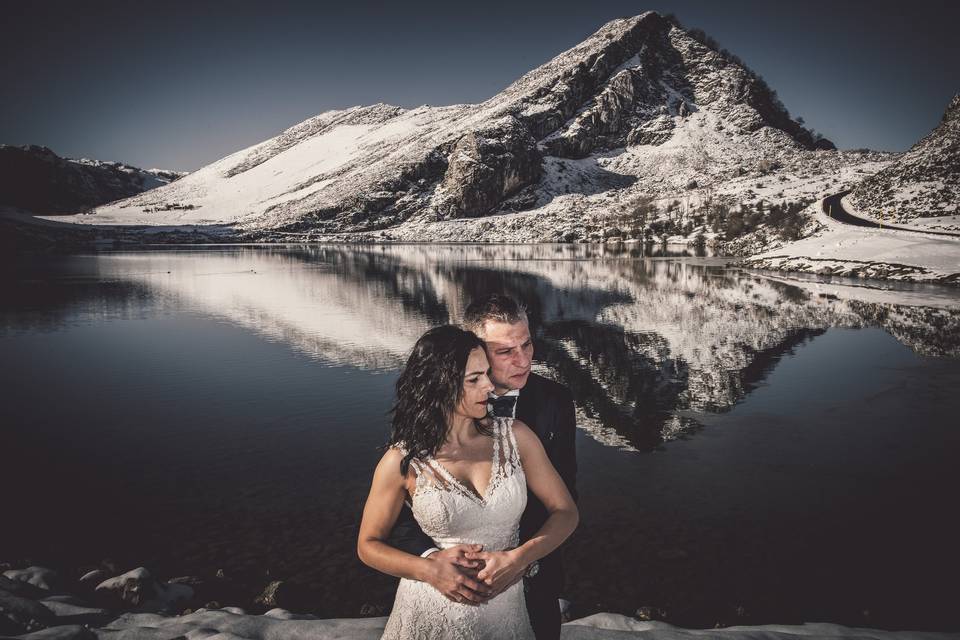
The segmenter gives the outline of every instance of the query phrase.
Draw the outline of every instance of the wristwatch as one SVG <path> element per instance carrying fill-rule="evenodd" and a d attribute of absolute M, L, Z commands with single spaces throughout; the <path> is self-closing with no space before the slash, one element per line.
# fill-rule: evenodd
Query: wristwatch
<path fill-rule="evenodd" d="M 527 568 L 523 576 L 525 578 L 533 578 L 538 574 L 539 570 L 539 561 L 533 561 Z"/>

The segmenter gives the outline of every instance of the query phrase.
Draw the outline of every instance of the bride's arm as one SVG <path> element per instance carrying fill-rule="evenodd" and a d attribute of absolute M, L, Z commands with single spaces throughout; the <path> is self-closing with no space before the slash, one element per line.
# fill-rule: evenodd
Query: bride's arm
<path fill-rule="evenodd" d="M 516 420 L 513 424 L 513 431 L 518 444 L 519 452 L 528 487 L 543 504 L 550 515 L 541 528 L 526 542 L 513 551 L 520 555 L 524 567 L 544 557 L 558 548 L 575 530 L 579 521 L 579 511 L 566 485 L 548 457 L 542 443 L 535 433 L 525 424 Z"/>
<path fill-rule="evenodd" d="M 360 560 L 370 567 L 393 576 L 423 580 L 426 567 L 426 560 L 391 547 L 385 543 L 403 505 L 406 493 L 406 479 L 399 471 L 402 454 L 395 449 L 389 449 L 382 457 L 376 468 L 361 520 L 357 549 Z"/>
<path fill-rule="evenodd" d="M 488 589 L 460 572 L 452 564 L 436 562 L 396 549 L 385 542 L 388 538 L 403 505 L 407 492 L 406 479 L 400 472 L 401 453 L 395 449 L 389 449 L 384 455 L 376 468 L 368 497 L 364 509 L 358 537 L 357 550 L 360 560 L 370 567 L 393 576 L 428 582 L 451 600 L 463 602 L 482 602 Z"/>
<path fill-rule="evenodd" d="M 517 548 L 503 552 L 483 552 L 476 554 L 467 554 L 468 558 L 483 559 L 487 564 L 478 577 L 498 592 L 516 580 L 530 564 L 544 557 L 559 547 L 575 529 L 579 520 L 578 509 L 564 482 L 550 461 L 539 438 L 528 426 L 519 421 L 513 421 L 513 429 L 528 487 L 544 505 L 549 515 L 540 529 L 527 541 Z"/>

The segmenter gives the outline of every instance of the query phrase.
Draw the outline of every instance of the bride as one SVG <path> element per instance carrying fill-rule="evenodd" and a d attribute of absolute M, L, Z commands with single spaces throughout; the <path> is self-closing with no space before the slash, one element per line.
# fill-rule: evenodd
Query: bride
<path fill-rule="evenodd" d="M 358 542 L 358 555 L 366 565 L 401 579 L 383 637 L 392 639 L 477 638 L 533 638 L 524 599 L 521 577 L 530 564 L 552 552 L 574 531 L 578 521 L 578 511 L 563 481 L 552 466 L 538 437 L 521 421 L 487 416 L 487 396 L 493 388 L 483 342 L 474 334 L 450 325 L 429 330 L 418 340 L 398 381 L 389 446 L 376 468 L 363 513 Z M 474 580 L 455 572 L 443 576 L 436 573 L 452 568 L 399 550 L 385 543 L 405 500 L 410 506 L 419 525 L 440 550 L 463 544 L 475 545 L 477 552 L 469 555 L 480 564 Z M 531 539 L 518 547 L 518 524 L 526 504 L 528 486 L 551 514 L 542 527 Z"/>

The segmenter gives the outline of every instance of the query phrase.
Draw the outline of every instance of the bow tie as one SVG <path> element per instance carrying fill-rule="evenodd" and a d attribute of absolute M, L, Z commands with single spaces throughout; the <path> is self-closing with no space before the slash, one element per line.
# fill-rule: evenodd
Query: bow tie
<path fill-rule="evenodd" d="M 518 398 L 518 395 L 505 395 L 505 396 L 489 399 L 488 404 L 490 404 L 492 408 L 492 415 L 495 417 L 514 417 L 514 408 Z"/>

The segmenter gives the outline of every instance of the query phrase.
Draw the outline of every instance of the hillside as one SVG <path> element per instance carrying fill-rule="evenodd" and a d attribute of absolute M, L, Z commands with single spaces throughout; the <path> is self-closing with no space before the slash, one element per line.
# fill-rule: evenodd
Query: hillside
<path fill-rule="evenodd" d="M 950 102 L 939 125 L 895 162 L 858 184 L 851 195 L 854 205 L 864 213 L 896 223 L 905 223 L 921 218 L 952 216 L 960 215 L 960 122 L 960 94 L 956 94 Z"/>
<path fill-rule="evenodd" d="M 159 169 L 145 170 L 120 163 L 85 159 L 62 158 L 46 147 L 30 145 L 21 147 L 0 144 L 0 207 L 41 214 L 71 214 L 81 212 L 106 203 L 125 198 L 171 183 L 185 174 Z"/>

